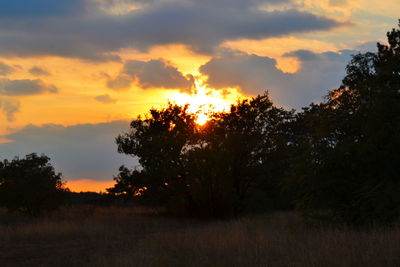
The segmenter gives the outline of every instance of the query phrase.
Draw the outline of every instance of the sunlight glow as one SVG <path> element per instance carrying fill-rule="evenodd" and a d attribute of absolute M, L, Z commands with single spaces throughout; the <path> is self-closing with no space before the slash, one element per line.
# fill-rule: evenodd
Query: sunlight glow
<path fill-rule="evenodd" d="M 106 188 L 110 188 L 114 186 L 115 182 L 116 181 L 110 180 L 104 181 L 100 181 L 89 179 L 81 179 L 79 180 L 68 180 L 66 186 L 67 187 L 73 192 L 105 192 Z"/>
<path fill-rule="evenodd" d="M 209 120 L 209 116 L 208 116 L 205 114 L 201 114 L 203 113 L 197 115 L 196 123 L 199 125 L 203 125 Z"/>
<path fill-rule="evenodd" d="M 172 102 L 182 106 L 188 104 L 189 106 L 189 112 L 196 114 L 197 118 L 196 123 L 199 125 L 203 125 L 209 120 L 212 113 L 228 111 L 231 105 L 237 102 L 237 100 L 244 96 L 234 88 L 229 88 L 222 90 L 208 88 L 204 81 L 206 79 L 203 77 L 197 77 L 195 81 L 195 89 L 192 94 L 179 92 L 171 97 Z"/>

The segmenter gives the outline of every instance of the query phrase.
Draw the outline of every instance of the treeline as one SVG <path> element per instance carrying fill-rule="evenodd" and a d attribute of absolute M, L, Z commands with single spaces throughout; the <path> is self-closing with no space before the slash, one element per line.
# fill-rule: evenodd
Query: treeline
<path fill-rule="evenodd" d="M 128 199 L 141 199 L 142 203 L 166 204 L 173 213 L 217 217 L 238 216 L 241 212 L 295 207 L 305 215 L 353 224 L 362 224 L 375 222 L 392 223 L 400 214 L 400 30 L 394 29 L 388 33 L 388 45 L 378 44 L 378 53 L 356 54 L 346 68 L 347 72 L 340 87 L 329 92 L 324 102 L 310 105 L 299 112 L 290 111 L 274 106 L 267 94 L 241 101 L 231 107 L 230 111 L 212 114 L 210 120 L 203 126 L 196 125 L 196 114 L 188 113 L 188 108 L 170 104 L 166 109 L 151 109 L 149 116 L 132 121 L 130 131 L 119 136 L 117 142 L 119 152 L 138 157 L 141 167 L 132 171 L 122 165 L 114 187 L 107 191 L 112 194 Z"/>
<path fill-rule="evenodd" d="M 400 29 L 394 29 L 388 33 L 388 44 L 378 44 L 378 52 L 355 55 L 346 68 L 347 72 L 340 87 L 330 91 L 322 103 L 312 104 L 298 112 L 275 107 L 267 94 L 240 101 L 227 112 L 211 114 L 208 122 L 201 126 L 196 123 L 196 114 L 190 113 L 187 106 L 179 106 L 172 104 L 162 109 L 151 109 L 148 116 L 131 121 L 130 130 L 117 137 L 118 152 L 138 157 L 141 166 L 132 170 L 122 165 L 115 179 L 116 185 L 108 190 L 109 196 L 119 200 L 134 201 L 149 205 L 165 205 L 173 214 L 207 217 L 232 217 L 248 212 L 262 212 L 279 209 L 297 209 L 306 216 L 357 225 L 373 223 L 393 223 L 400 215 Z M 44 209 L 52 209 L 62 203 L 66 190 L 62 183 L 60 174 L 55 173 L 47 157 L 32 154 L 23 159 L 0 162 L 0 206 L 35 214 Z M 78 202 L 91 196 L 75 196 Z"/>

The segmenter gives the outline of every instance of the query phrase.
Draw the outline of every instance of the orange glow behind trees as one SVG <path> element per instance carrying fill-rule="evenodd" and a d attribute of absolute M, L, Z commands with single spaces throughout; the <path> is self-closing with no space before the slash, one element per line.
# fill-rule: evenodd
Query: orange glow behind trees
<path fill-rule="evenodd" d="M 204 125 L 210 118 L 211 114 L 219 112 L 225 112 L 229 110 L 231 105 L 237 103 L 237 101 L 243 98 L 243 95 L 235 88 L 229 88 L 225 90 L 219 90 L 208 87 L 205 83 L 203 77 L 198 77 L 195 81 L 195 86 L 193 94 L 184 93 L 180 92 L 172 96 L 171 102 L 176 104 L 180 106 L 188 105 L 188 112 L 195 114 L 197 118 L 196 123 L 200 125 Z"/>
<path fill-rule="evenodd" d="M 108 188 L 113 186 L 115 182 L 111 180 L 103 181 L 99 181 L 88 179 L 83 179 L 79 180 L 68 180 L 66 185 L 71 191 L 76 192 L 105 192 L 107 187 Z"/>

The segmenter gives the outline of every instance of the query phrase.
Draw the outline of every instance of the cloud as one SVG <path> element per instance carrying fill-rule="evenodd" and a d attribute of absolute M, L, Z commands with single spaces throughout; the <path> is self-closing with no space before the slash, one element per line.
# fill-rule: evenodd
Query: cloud
<path fill-rule="evenodd" d="M 39 154 L 43 153 L 49 156 L 54 164 L 57 170 L 63 173 L 65 179 L 73 179 L 111 180 L 113 175 L 117 174 L 119 166 L 123 164 L 130 167 L 138 165 L 137 160 L 117 153 L 117 146 L 115 143 L 115 139 L 118 134 L 128 130 L 129 126 L 129 121 L 111 121 L 113 122 L 94 124 L 86 124 L 70 126 L 66 126 L 51 124 L 40 126 L 36 126 L 30 125 L 12 134 L 3 137 L 14 141 L 10 143 L 0 144 L 0 159 L 11 158 L 18 156 L 22 157 L 29 153 L 35 152 Z"/>
<path fill-rule="evenodd" d="M 348 4 L 348 0 L 329 0 L 329 4 L 332 6 L 346 6 Z"/>
<path fill-rule="evenodd" d="M 110 97 L 110 96 L 106 94 L 104 95 L 100 95 L 95 97 L 95 100 L 99 101 L 99 102 L 107 104 L 116 103 L 116 100 Z"/>
<path fill-rule="evenodd" d="M 2 78 L 4 79 L 0 79 L 0 95 L 11 96 L 17 96 L 36 95 L 48 92 L 49 93 L 57 93 L 58 89 L 53 85 L 46 85 L 43 81 L 38 79 L 34 80 L 25 79 L 19 80 L 13 80 Z"/>
<path fill-rule="evenodd" d="M 376 41 L 371 41 L 362 43 L 356 46 L 356 49 L 362 52 L 363 53 L 377 51 L 377 46 L 378 42 L 375 40 Z M 384 42 L 380 41 L 380 43 L 386 43 L 386 39 Z"/>
<path fill-rule="evenodd" d="M 50 74 L 46 69 L 36 66 L 32 67 L 29 71 L 29 73 L 35 76 L 49 76 Z"/>
<path fill-rule="evenodd" d="M 107 82 L 107 86 L 112 89 L 124 89 L 130 87 L 131 83 L 135 82 L 137 86 L 143 89 L 158 88 L 190 90 L 193 85 L 193 76 L 185 76 L 175 67 L 166 62 L 159 60 L 146 61 L 130 60 L 125 63 L 122 71 L 115 79 L 111 79 Z"/>
<path fill-rule="evenodd" d="M 260 39 L 316 30 L 328 30 L 344 24 L 328 18 L 297 10 L 294 3 L 292 9 L 277 11 L 260 10 L 258 6 L 272 5 L 291 2 L 284 0 L 256 1 L 246 0 L 218 0 L 214 1 L 208 0 L 201 1 L 193 0 L 157 1 L 110 1 L 117 4 L 128 2 L 139 5 L 139 8 L 120 15 L 112 15 L 99 8 L 100 4 L 108 1 L 58 0 L 56 5 L 53 0 L 33 1 L 18 0 L 14 1 L 1 1 L 0 6 L 0 22 L 2 26 L 0 33 L 0 54 L 24 56 L 51 55 L 80 58 L 92 60 L 119 60 L 118 56 L 109 52 L 116 52 L 120 49 L 132 47 L 137 49 L 146 50 L 154 46 L 179 43 L 187 45 L 196 50 L 205 53 L 211 53 L 217 46 L 225 41 L 245 38 L 250 39 Z M 21 4 L 21 9 L 16 8 Z"/>
<path fill-rule="evenodd" d="M 230 50 L 225 50 L 220 56 L 214 58 L 200 68 L 201 72 L 209 77 L 207 82 L 210 87 L 219 88 L 236 87 L 249 94 L 260 94 L 268 90 L 272 99 L 276 104 L 287 107 L 298 109 L 313 102 L 320 102 L 328 90 L 338 87 L 345 74 L 345 66 L 350 59 L 352 54 L 356 54 L 359 51 L 347 50 L 336 52 L 315 53 L 305 50 L 299 50 L 286 54 L 287 57 L 295 57 L 299 59 L 301 63 L 301 67 L 297 72 L 292 74 L 283 72 L 276 67 L 277 63 L 274 59 L 267 57 L 263 57 Z"/>
<path fill-rule="evenodd" d="M 86 1 L 82 0 L 56 0 L 58 1 L 50 0 L 14 0 L 10 1 L 1 1 L 0 6 L 0 16 L 4 18 L 20 18 L 43 17 L 52 17 L 70 15 L 76 13 L 81 13 L 83 8 L 86 6 Z"/>
<path fill-rule="evenodd" d="M 12 67 L 4 63 L 0 62 L 0 76 L 5 76 L 12 73 L 15 70 Z"/>
<path fill-rule="evenodd" d="M 107 87 L 111 89 L 117 90 L 126 89 L 130 87 L 133 81 L 131 77 L 129 75 L 122 73 L 120 73 L 117 77 L 113 79 L 109 79 L 107 82 Z"/>
<path fill-rule="evenodd" d="M 9 122 L 11 122 L 15 120 L 15 113 L 19 112 L 20 104 L 17 100 L 13 99 L 0 98 L 0 110 L 5 113 L 6 117 Z"/>

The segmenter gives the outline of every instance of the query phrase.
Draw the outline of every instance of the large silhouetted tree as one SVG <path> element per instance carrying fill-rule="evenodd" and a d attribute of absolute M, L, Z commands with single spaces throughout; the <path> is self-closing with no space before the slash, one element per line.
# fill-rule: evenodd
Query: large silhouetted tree
<path fill-rule="evenodd" d="M 400 216 L 400 93 L 400 30 L 394 29 L 387 34 L 388 44 L 378 44 L 378 52 L 355 55 L 347 66 L 347 73 L 340 87 L 329 92 L 324 102 L 311 105 L 296 114 L 274 107 L 267 94 L 239 102 L 228 112 L 216 113 L 203 127 L 195 124 L 196 116 L 188 112 L 188 107 L 180 107 L 172 104 L 161 110 L 152 109 L 148 117 L 131 122 L 131 130 L 117 138 L 119 152 L 138 157 L 142 168 L 133 171 L 121 166 L 116 186 L 108 191 L 117 195 L 145 197 L 159 203 L 168 203 L 174 211 L 190 212 L 196 215 L 217 216 L 234 216 L 241 212 L 252 197 L 261 193 L 263 199 L 257 198 L 261 202 L 275 198 L 280 194 L 280 185 L 291 189 L 296 206 L 306 215 L 319 216 L 352 224 L 362 224 L 374 222 L 391 223 Z"/>
<path fill-rule="evenodd" d="M 37 215 L 44 212 L 56 209 L 64 200 L 66 196 L 66 190 L 61 179 L 61 174 L 56 172 L 50 163 L 50 159 L 44 155 L 40 156 L 34 154 L 30 154 L 21 159 L 17 157 L 10 161 L 6 160 L 0 162 L 0 206 L 6 207 L 9 211 L 16 211 L 32 215 Z"/>
<path fill-rule="evenodd" d="M 394 221 L 400 214 L 400 152 L 400 31 L 395 29 L 388 33 L 388 45 L 378 44 L 378 52 L 355 55 L 347 67 L 347 74 L 339 89 L 330 91 L 325 102 L 317 105 L 312 105 L 297 116 L 294 126 L 296 139 L 295 143 L 297 154 L 294 158 L 294 166 L 290 181 L 298 194 L 297 205 L 308 214 L 320 214 L 353 224 L 361 224 L 376 221 L 388 223 Z"/>
<path fill-rule="evenodd" d="M 274 107 L 267 94 L 253 98 L 241 101 L 231 107 L 230 111 L 216 114 L 212 120 L 201 130 L 195 145 L 188 152 L 188 178 L 190 182 L 193 201 L 199 206 L 206 209 L 206 213 L 210 213 L 214 216 L 223 215 L 237 215 L 245 208 L 246 200 L 258 190 L 271 191 L 277 190 L 278 178 L 282 178 L 282 172 L 276 172 L 284 161 L 284 157 L 278 157 L 278 153 L 284 151 L 286 135 L 285 123 L 292 118 L 292 113 L 279 108 Z"/>
<path fill-rule="evenodd" d="M 196 116 L 187 112 L 187 107 L 182 107 L 170 105 L 163 110 L 150 110 L 150 116 L 143 120 L 139 118 L 131 123 L 131 131 L 118 137 L 117 142 L 120 152 L 139 157 L 142 170 L 130 171 L 122 166 L 120 174 L 116 177 L 117 185 L 108 191 L 115 194 L 134 195 L 140 190 L 142 196 L 168 203 L 175 212 L 191 213 L 197 215 L 218 217 L 236 215 L 242 210 L 251 190 L 266 188 L 272 191 L 271 187 L 277 187 L 278 182 L 273 180 L 278 176 L 276 172 L 284 161 L 283 157 L 278 155 L 287 142 L 285 141 L 286 131 L 284 125 L 286 121 L 292 119 L 292 113 L 275 107 L 266 94 L 249 100 L 243 100 L 232 106 L 229 112 L 216 113 L 204 126 L 200 126 L 195 123 Z"/>

